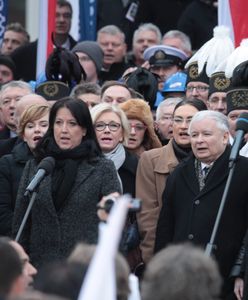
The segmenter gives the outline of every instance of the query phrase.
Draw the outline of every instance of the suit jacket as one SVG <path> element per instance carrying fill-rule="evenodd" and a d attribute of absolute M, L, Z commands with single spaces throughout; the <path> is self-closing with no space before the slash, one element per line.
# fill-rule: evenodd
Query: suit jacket
<path fill-rule="evenodd" d="M 155 251 L 158 251 L 170 243 L 178 243 L 186 241 L 205 247 L 210 240 L 211 235 L 226 183 L 229 171 L 228 166 L 230 151 L 228 146 L 223 154 L 216 160 L 207 177 L 204 188 L 200 191 L 194 165 L 195 159 L 193 155 L 179 165 L 168 179 L 163 199 L 163 205 L 159 217 L 156 235 Z M 248 223 L 248 188 L 247 181 L 248 159 L 244 157 L 239 157 L 227 197 L 216 238 L 215 243 L 217 247 L 213 253 L 219 265 L 220 271 L 224 279 L 224 293 L 232 287 L 228 283 L 228 279 L 230 272 L 240 248 Z"/>
<path fill-rule="evenodd" d="M 79 163 L 77 172 L 73 186 L 66 200 L 58 211 L 56 211 L 52 197 L 52 179 L 51 175 L 46 176 L 40 185 L 39 190 L 27 223 L 24 229 L 20 242 L 29 255 L 34 265 L 38 267 L 45 263 L 66 258 L 79 240 L 88 243 L 96 243 L 98 236 L 98 221 L 96 205 L 103 196 L 116 191 L 120 193 L 120 187 L 115 168 L 112 161 L 104 158 L 100 158 L 91 163 L 83 161 Z M 19 187 L 13 221 L 13 233 L 16 235 L 28 205 L 29 199 L 23 197 L 26 187 L 35 173 L 37 168 L 37 164 L 34 160 L 30 160 L 26 165 Z"/>
<path fill-rule="evenodd" d="M 166 184 L 166 180 L 168 176 L 174 169 L 178 163 L 177 159 L 174 152 L 171 140 L 166 146 L 159 148 L 146 151 L 142 154 L 138 165 L 136 181 L 136 196 L 142 200 L 142 208 L 141 212 L 137 214 L 137 218 L 141 237 L 141 242 L 140 246 L 142 253 L 142 258 L 146 263 L 153 255 L 155 236 L 156 228 L 160 210 L 162 206 L 162 194 Z"/>

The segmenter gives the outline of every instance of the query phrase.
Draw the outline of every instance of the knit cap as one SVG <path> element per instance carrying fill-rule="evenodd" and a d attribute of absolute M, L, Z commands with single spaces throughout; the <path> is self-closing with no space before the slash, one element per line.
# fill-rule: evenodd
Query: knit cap
<path fill-rule="evenodd" d="M 91 41 L 84 41 L 75 45 L 72 50 L 73 53 L 80 52 L 82 52 L 88 55 L 92 60 L 95 64 L 98 73 L 101 70 L 103 62 L 103 57 L 104 55 L 102 50 L 97 42 Z"/>

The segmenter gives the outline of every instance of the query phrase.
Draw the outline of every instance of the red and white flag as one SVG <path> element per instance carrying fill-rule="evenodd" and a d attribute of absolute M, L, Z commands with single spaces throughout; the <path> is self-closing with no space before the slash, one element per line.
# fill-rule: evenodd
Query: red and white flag
<path fill-rule="evenodd" d="M 248 20 L 247 16 L 248 6 L 248 1 L 246 0 L 219 0 L 218 3 L 218 25 L 224 25 L 230 28 L 232 38 L 235 45 L 235 47 L 239 46 L 242 39 L 247 38 L 248 38 Z"/>
<path fill-rule="evenodd" d="M 48 57 L 51 53 L 53 51 L 52 34 L 55 30 L 55 24 L 56 4 L 56 0 L 42 0 L 41 2 L 40 0 L 39 21 L 39 35 L 38 39 L 37 58 L 36 74 L 36 78 L 45 71 L 45 67 L 46 61 Z"/>

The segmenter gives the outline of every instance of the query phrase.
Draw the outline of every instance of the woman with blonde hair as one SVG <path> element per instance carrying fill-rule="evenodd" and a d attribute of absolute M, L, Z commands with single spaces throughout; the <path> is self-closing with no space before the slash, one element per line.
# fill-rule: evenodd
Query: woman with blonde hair
<path fill-rule="evenodd" d="M 113 161 L 115 165 L 117 173 L 122 189 L 122 193 L 128 193 L 135 197 L 135 189 L 136 173 L 138 162 L 138 157 L 134 154 L 129 152 L 124 146 L 128 143 L 129 135 L 129 124 L 126 115 L 119 106 L 111 105 L 107 103 L 101 103 L 91 109 L 91 114 L 98 142 L 105 157 Z M 133 227 L 136 232 L 132 237 L 136 237 L 130 242 L 126 242 L 128 239 L 123 238 L 120 249 L 123 254 L 127 257 L 132 272 L 140 261 L 140 258 L 137 253 L 139 243 L 138 230 L 136 226 L 136 213 L 129 213 L 124 231 L 124 236 L 128 229 L 128 228 Z"/>
<path fill-rule="evenodd" d="M 11 235 L 11 229 L 13 213 L 15 206 L 15 201 L 20 180 L 24 168 L 27 161 L 33 157 L 33 151 L 39 141 L 44 135 L 48 128 L 48 122 L 50 107 L 47 105 L 32 105 L 25 110 L 21 116 L 19 124 L 18 133 L 22 140 L 22 141 L 13 148 L 11 154 L 5 155 L 0 159 L 0 235 Z"/>

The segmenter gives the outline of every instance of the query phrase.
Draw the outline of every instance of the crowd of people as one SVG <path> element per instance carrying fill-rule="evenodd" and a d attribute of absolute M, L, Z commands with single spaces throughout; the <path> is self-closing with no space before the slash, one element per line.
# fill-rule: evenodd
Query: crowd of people
<path fill-rule="evenodd" d="M 215 13 L 217 1 L 190 1 L 180 18 L 179 26 L 161 33 L 161 24 L 147 22 L 139 24 L 132 35 L 132 42 L 129 46 L 124 29 L 113 24 L 100 27 L 95 41 L 75 41 L 69 34 L 73 14 L 71 4 L 65 0 L 58 0 L 56 8 L 56 28 L 53 35 L 54 49 L 47 61 L 45 71 L 36 78 L 37 40 L 31 43 L 28 33 L 18 22 L 6 26 L 0 52 L 0 299 L 61 299 L 76 300 L 99 243 L 99 225 L 107 223 L 113 205 L 123 193 L 140 200 L 141 208 L 128 211 L 115 261 L 116 293 L 117 300 L 186 299 L 194 300 L 235 299 L 248 299 L 248 230 L 248 189 L 245 182 L 248 171 L 248 117 L 248 47 L 245 41 L 235 49 L 225 27 L 214 27 L 214 14 L 207 29 L 208 41 L 198 38 L 188 26 L 192 17 L 192 9 L 197 6 L 202 14 Z M 221 207 L 223 209 L 214 239 L 211 239 Z M 33 188 L 29 187 L 40 171 L 45 172 Z M 149 6 L 149 2 L 130 1 L 129 5 Z M 237 149 L 235 157 L 230 161 L 233 143 Z M 237 127 L 242 135 L 239 141 L 235 139 Z M 211 257 L 206 249 L 211 245 Z M 136 281 L 136 292 L 131 281 Z"/>

